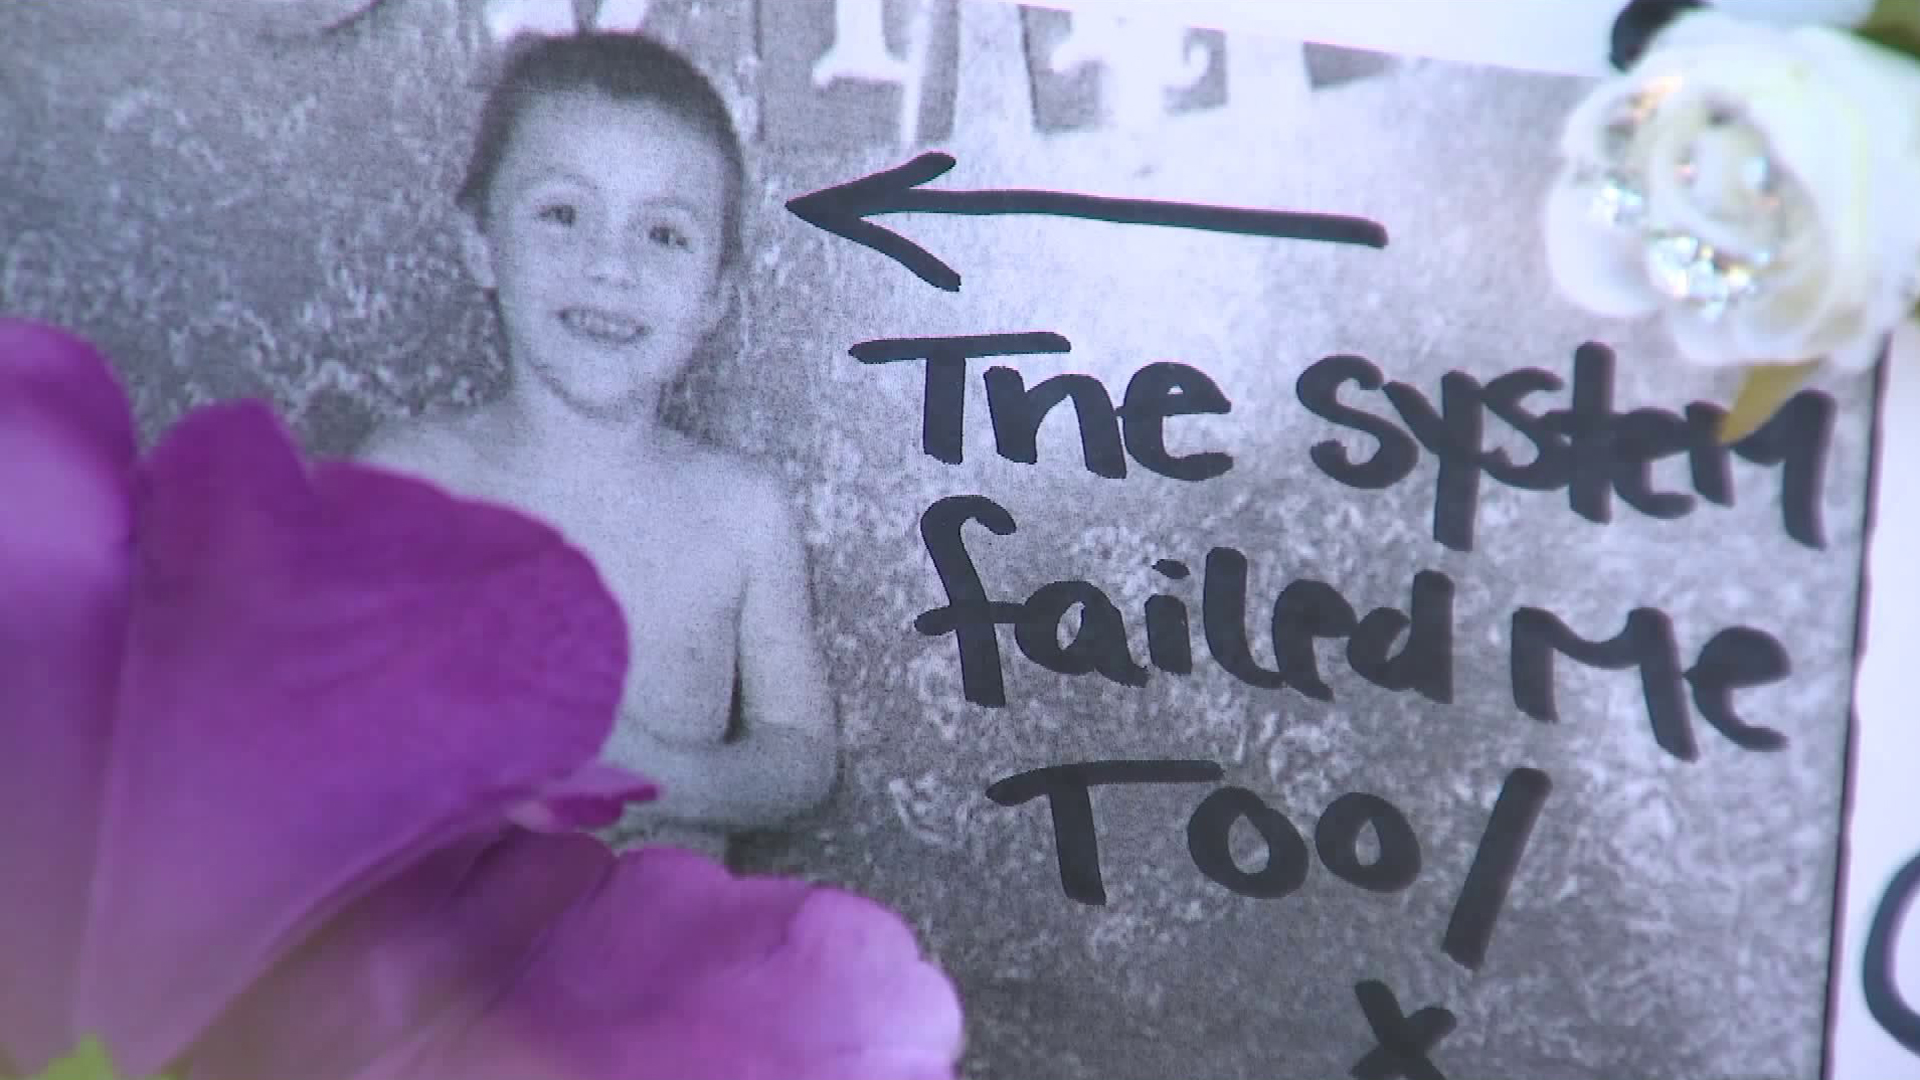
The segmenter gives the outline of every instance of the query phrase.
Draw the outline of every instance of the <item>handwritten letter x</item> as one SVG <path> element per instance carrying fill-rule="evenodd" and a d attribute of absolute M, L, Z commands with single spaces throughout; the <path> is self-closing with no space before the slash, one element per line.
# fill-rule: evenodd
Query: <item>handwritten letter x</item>
<path fill-rule="evenodd" d="M 1404 1016 L 1392 991 L 1382 982 L 1370 980 L 1355 985 L 1356 996 L 1378 1045 L 1355 1064 L 1349 1075 L 1356 1080 L 1447 1080 L 1428 1057 L 1432 1047 L 1456 1026 L 1456 1018 L 1449 1010 L 1438 1007 L 1423 1007 L 1409 1016 Z"/>

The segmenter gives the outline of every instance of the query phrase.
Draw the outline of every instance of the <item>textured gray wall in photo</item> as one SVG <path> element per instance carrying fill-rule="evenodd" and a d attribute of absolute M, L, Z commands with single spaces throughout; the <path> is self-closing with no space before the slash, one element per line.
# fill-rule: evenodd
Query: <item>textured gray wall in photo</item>
<path fill-rule="evenodd" d="M 1228 107 L 1169 119 L 1158 132 L 1037 132 L 1017 10 L 963 3 L 949 187 L 1037 187 L 1368 215 L 1391 230 L 1387 251 L 1040 219 L 895 218 L 966 277 L 959 295 L 937 293 L 882 257 L 809 228 L 781 209 L 786 198 L 900 162 L 903 147 L 755 155 L 746 316 L 690 374 L 675 411 L 696 432 L 784 469 L 799 499 L 846 745 L 842 789 L 819 817 L 742 847 L 748 865 L 805 873 L 872 893 L 908 913 L 961 986 L 971 1012 L 971 1077 L 1235 1080 L 1343 1076 L 1374 1043 L 1352 987 L 1377 977 L 1411 1009 L 1443 1004 L 1460 1018 L 1433 1056 L 1449 1077 L 1548 1080 L 1815 1077 L 1819 1064 L 1871 405 L 1865 382 L 1830 386 L 1841 407 L 1824 487 L 1825 551 L 1799 546 L 1781 531 L 1777 471 L 1736 463 L 1737 501 L 1661 523 L 1620 506 L 1604 529 L 1570 513 L 1565 495 L 1482 487 L 1477 550 L 1453 553 L 1430 538 L 1434 459 L 1393 489 L 1356 493 L 1321 475 L 1307 449 L 1341 433 L 1295 401 L 1294 380 L 1319 357 L 1355 352 L 1437 399 L 1442 374 L 1537 366 L 1569 375 L 1574 347 L 1597 338 L 1620 350 L 1617 408 L 1726 399 L 1731 382 L 1673 371 L 1657 331 L 1595 322 L 1553 299 L 1535 228 L 1554 130 L 1581 83 L 1415 62 L 1288 96 L 1276 46 L 1228 38 Z M 451 201 L 477 104 L 475 59 L 454 0 L 391 0 L 367 20 L 326 38 L 270 44 L 165 3 L 68 0 L 0 10 L 0 311 L 59 320 L 95 336 L 122 364 L 149 435 L 195 404 L 249 394 L 273 399 L 316 453 L 348 452 L 377 418 L 484 398 L 501 373 L 491 312 L 457 263 Z M 1456 701 L 1445 707 L 1366 684 L 1323 647 L 1333 704 L 1237 683 L 1198 649 L 1195 673 L 1129 689 L 1034 667 L 1005 634 L 1008 707 L 967 705 L 952 641 L 918 635 L 914 617 L 945 601 L 916 531 L 920 512 L 941 496 L 978 493 L 1007 506 L 1020 531 L 967 536 L 990 593 L 1013 600 L 1056 578 L 1094 581 L 1129 615 L 1136 657 L 1146 656 L 1139 612 L 1164 557 L 1198 567 L 1216 544 L 1248 553 L 1254 611 L 1299 576 L 1333 582 L 1357 609 L 1404 604 L 1415 572 L 1440 569 L 1456 581 Z M 1123 756 L 1214 759 L 1306 832 L 1341 792 L 1373 791 L 1406 812 L 1424 847 L 1421 877 L 1399 894 L 1363 893 L 1316 865 L 1299 893 L 1269 902 L 1236 897 L 1201 877 L 1186 852 L 1185 823 L 1203 787 L 1110 789 L 1095 794 L 1109 905 L 1094 909 L 1063 897 L 1041 804 L 1005 810 L 982 795 L 992 781 L 1040 765 Z M 1235 404 L 1231 415 L 1174 422 L 1176 448 L 1230 451 L 1234 471 L 1207 483 L 1088 475 L 1065 415 L 1049 421 L 1034 467 L 995 457 L 978 376 L 970 381 L 966 464 L 948 467 L 919 454 L 920 368 L 855 364 L 847 347 L 871 338 L 1032 330 L 1064 333 L 1071 355 L 1013 360 L 1031 382 L 1063 370 L 1097 374 L 1117 398 L 1138 366 L 1171 358 L 1207 371 Z M 1746 623 L 1781 638 L 1793 676 L 1737 697 L 1744 714 L 1790 735 L 1781 753 L 1742 752 L 1697 720 L 1700 760 L 1683 764 L 1654 746 L 1636 676 L 1559 664 L 1560 722 L 1540 724 L 1516 710 L 1508 683 L 1508 618 L 1520 605 L 1546 607 L 1589 638 L 1610 637 L 1639 604 L 1668 611 L 1686 661 L 1719 628 Z M 1546 770 L 1555 784 L 1482 968 L 1469 972 L 1439 950 L 1446 919 L 1503 775 L 1520 764 Z M 692 51 L 755 127 L 754 13 L 745 3 L 658 2 L 658 33 Z M 1683 462 L 1657 467 L 1662 487 L 1686 488 Z M 1173 589 L 1199 606 L 1198 575 Z M 1391 417 L 1383 398 L 1345 395 Z"/>

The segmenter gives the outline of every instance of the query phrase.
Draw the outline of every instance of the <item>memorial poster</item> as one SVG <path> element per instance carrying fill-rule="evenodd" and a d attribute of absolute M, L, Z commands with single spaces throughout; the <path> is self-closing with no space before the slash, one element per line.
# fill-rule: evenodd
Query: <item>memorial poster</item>
<path fill-rule="evenodd" d="M 1735 446 L 1713 437 L 1730 381 L 1670 364 L 1658 327 L 1591 318 L 1554 296 L 1537 233 L 1555 133 L 1586 81 L 1185 26 L 1163 8 L 1076 12 L 952 0 L 655 0 L 651 3 L 415 0 L 266 4 L 68 0 L 0 11 L 0 311 L 72 325 L 117 357 L 149 434 L 199 403 L 248 396 L 273 401 L 313 454 L 381 459 L 390 436 L 487 414 L 515 385 L 498 284 L 477 273 L 461 190 L 499 58 L 513 38 L 639 32 L 687 60 L 717 88 L 739 136 L 739 250 L 731 295 L 658 401 L 657 423 L 719 464 L 655 502 L 593 456 L 604 418 L 581 419 L 576 476 L 565 444 L 530 450 L 490 493 L 569 491 L 641 640 L 631 678 L 738 725 L 785 694 L 816 695 L 837 738 L 837 782 L 823 806 L 771 827 L 693 835 L 744 871 L 788 872 L 866 892 L 905 914 L 962 993 L 970 1078 L 1805 1079 L 1822 1076 L 1876 388 L 1870 379 L 1815 385 Z M 753 504 L 792 542 L 805 608 L 734 601 L 727 508 Z M 689 610 L 733 620 L 718 654 L 681 641 Z M 580 315 L 568 331 L 610 340 L 658 329 Z M 593 132 L 593 103 L 562 122 Z"/>

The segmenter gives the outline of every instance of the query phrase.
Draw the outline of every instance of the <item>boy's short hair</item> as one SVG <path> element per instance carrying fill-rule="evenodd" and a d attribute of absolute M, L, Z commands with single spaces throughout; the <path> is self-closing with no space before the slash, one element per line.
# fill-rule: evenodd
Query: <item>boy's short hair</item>
<path fill-rule="evenodd" d="M 744 152 L 731 113 L 715 86 L 691 61 L 674 50 L 644 35 L 624 32 L 590 32 L 565 36 L 527 36 L 511 46 L 484 104 L 473 151 L 455 203 L 484 223 L 492 184 L 513 133 L 529 103 L 547 94 L 597 92 L 617 102 L 640 101 L 656 104 L 709 136 L 721 151 L 728 170 L 721 265 L 731 265 L 740 254 L 745 180 Z"/>

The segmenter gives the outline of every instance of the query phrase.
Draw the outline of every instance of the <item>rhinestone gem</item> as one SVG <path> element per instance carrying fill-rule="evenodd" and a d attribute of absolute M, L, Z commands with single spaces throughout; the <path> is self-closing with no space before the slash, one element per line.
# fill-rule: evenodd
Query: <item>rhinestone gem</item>
<path fill-rule="evenodd" d="M 1695 236 L 1683 233 L 1661 233 L 1650 238 L 1645 249 L 1645 265 L 1649 279 L 1656 289 L 1673 299 L 1694 305 L 1705 318 L 1717 319 L 1733 304 L 1753 293 L 1759 286 L 1758 274 L 1766 264 L 1766 258 L 1751 259 L 1719 250 Z"/>
<path fill-rule="evenodd" d="M 1646 207 L 1646 194 L 1634 180 L 1622 172 L 1610 171 L 1598 177 L 1593 183 L 1589 209 L 1594 218 L 1604 224 L 1618 228 L 1630 228 L 1638 226 L 1644 218 Z"/>

